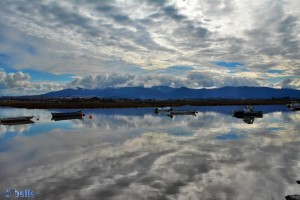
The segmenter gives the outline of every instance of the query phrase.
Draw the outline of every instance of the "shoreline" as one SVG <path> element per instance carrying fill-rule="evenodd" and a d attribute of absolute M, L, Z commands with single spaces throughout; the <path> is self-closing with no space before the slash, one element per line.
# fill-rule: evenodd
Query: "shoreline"
<path fill-rule="evenodd" d="M 121 100 L 99 101 L 92 101 L 88 99 L 80 101 L 77 101 L 61 99 L 59 100 L 28 100 L 24 101 L 18 100 L 0 100 L 0 107 L 26 108 L 31 109 L 82 109 L 105 108 L 128 108 L 151 107 L 164 107 L 195 106 L 216 106 L 251 105 L 285 105 L 290 103 L 290 100 L 284 99 L 265 99 L 253 100 L 249 99 L 237 100 L 183 100 L 138 100 L 140 101 L 133 100 Z"/>

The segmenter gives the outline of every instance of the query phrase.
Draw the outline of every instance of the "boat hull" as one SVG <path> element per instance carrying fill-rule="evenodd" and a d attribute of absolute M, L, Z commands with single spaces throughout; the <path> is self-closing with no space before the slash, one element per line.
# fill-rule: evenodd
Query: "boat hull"
<path fill-rule="evenodd" d="M 76 112 L 62 113 L 50 113 L 52 114 L 52 118 L 67 117 L 82 117 L 83 115 L 82 111 L 78 111 Z"/>
<path fill-rule="evenodd" d="M 8 125 L 9 126 L 14 125 L 18 125 L 31 124 L 36 123 L 34 121 L 30 120 L 26 121 L 22 121 L 8 122 L 1 122 L 0 124 L 3 125 Z"/>
<path fill-rule="evenodd" d="M 197 112 L 195 111 L 172 111 L 171 110 L 170 115 L 196 115 Z"/>
<path fill-rule="evenodd" d="M 171 111 L 168 115 L 169 117 L 173 118 L 173 116 L 180 115 L 191 115 L 196 116 L 197 111 L 179 110 L 175 111 L 177 110 L 173 111 L 175 110 Z"/>
<path fill-rule="evenodd" d="M 83 118 L 83 116 L 63 116 L 61 117 L 53 117 L 50 119 L 56 121 L 69 120 L 78 119 L 82 120 Z"/>
<path fill-rule="evenodd" d="M 33 116 L 23 116 L 21 117 L 14 117 L 6 118 L 2 118 L 0 121 L 2 124 L 7 123 L 20 122 L 24 122 L 29 121 L 33 118 L 35 117 Z"/>

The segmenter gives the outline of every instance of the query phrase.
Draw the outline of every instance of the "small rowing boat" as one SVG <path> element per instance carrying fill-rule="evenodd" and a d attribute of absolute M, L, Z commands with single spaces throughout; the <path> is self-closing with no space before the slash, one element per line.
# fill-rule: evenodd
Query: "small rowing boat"
<path fill-rule="evenodd" d="M 20 122 L 24 122 L 29 121 L 33 118 L 35 117 L 33 116 L 19 116 L 17 117 L 11 117 L 5 118 L 1 118 L 0 121 L 2 124 L 7 123 Z"/>
<path fill-rule="evenodd" d="M 187 110 L 174 110 L 170 112 L 170 115 L 196 115 L 197 111 Z"/>
<path fill-rule="evenodd" d="M 83 116 L 64 116 L 62 117 L 52 117 L 51 121 L 52 120 L 57 121 L 67 120 L 78 119 L 83 120 Z"/>
<path fill-rule="evenodd" d="M 76 117 L 74 116 L 81 117 L 85 115 L 83 113 L 81 109 L 80 111 L 70 112 L 54 113 L 50 113 L 52 114 L 52 118 L 67 117 Z"/>
<path fill-rule="evenodd" d="M 167 115 L 171 118 L 173 118 L 173 116 L 178 115 L 191 115 L 196 116 L 197 111 L 187 110 L 173 110 Z"/>
<path fill-rule="evenodd" d="M 30 120 L 26 121 L 21 121 L 7 122 L 1 122 L 0 124 L 3 125 L 10 125 L 8 126 L 17 125 L 31 124 L 36 123 L 34 121 Z"/>

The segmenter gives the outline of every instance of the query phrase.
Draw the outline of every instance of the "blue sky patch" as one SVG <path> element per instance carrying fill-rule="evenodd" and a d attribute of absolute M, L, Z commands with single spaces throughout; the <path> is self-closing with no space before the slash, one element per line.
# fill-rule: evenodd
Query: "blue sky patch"
<path fill-rule="evenodd" d="M 170 66 L 172 67 L 168 67 L 167 69 L 176 70 L 180 70 L 185 71 L 194 70 L 194 67 L 188 66 Z"/>
<path fill-rule="evenodd" d="M 284 70 L 268 70 L 267 72 L 269 73 L 276 74 L 283 74 Z"/>
<path fill-rule="evenodd" d="M 245 65 L 239 62 L 228 62 L 222 61 L 218 61 L 216 62 L 211 62 L 214 64 L 218 66 L 230 68 L 234 68 Z"/>
<path fill-rule="evenodd" d="M 59 75 L 38 70 L 25 68 L 26 69 L 15 69 L 5 66 L 6 65 L 0 65 L 0 70 L 2 69 L 3 70 L 7 73 L 15 73 L 19 71 L 21 71 L 24 73 L 28 73 L 30 76 L 30 80 L 34 82 L 35 81 L 44 81 L 65 82 L 69 82 L 73 80 L 72 76 L 74 75 L 70 74 L 63 74 Z M 5 58 L 6 60 L 10 57 L 7 57 L 3 56 L 0 53 L 0 64 L 1 64 L 1 56 Z"/>
<path fill-rule="evenodd" d="M 242 137 L 238 135 L 233 133 L 231 133 L 222 135 L 216 137 L 215 139 L 220 140 L 236 140 L 241 138 Z"/>
<path fill-rule="evenodd" d="M 12 61 L 12 60 L 11 56 L 10 56 L 6 54 L 0 53 L 0 68 L 3 68 L 8 66 L 11 65 Z"/>
<path fill-rule="evenodd" d="M 46 72 L 38 71 L 40 70 L 28 69 L 22 69 L 21 71 L 25 73 L 28 73 L 31 77 L 31 81 L 51 81 L 68 82 L 73 80 L 73 79 L 71 74 L 66 74 L 58 75 Z"/>

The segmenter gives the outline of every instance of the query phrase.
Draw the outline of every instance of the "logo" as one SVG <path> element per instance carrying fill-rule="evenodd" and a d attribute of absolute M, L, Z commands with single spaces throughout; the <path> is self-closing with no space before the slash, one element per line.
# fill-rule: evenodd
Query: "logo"
<path fill-rule="evenodd" d="M 4 198 L 9 198 L 13 197 L 18 198 L 34 198 L 35 195 L 34 192 L 29 189 L 20 190 L 14 189 L 8 189 L 4 190 Z"/>
<path fill-rule="evenodd" d="M 6 189 L 5 191 L 4 189 L 4 197 L 7 198 L 11 197 L 12 195 L 11 194 L 11 190 L 10 189 Z"/>

